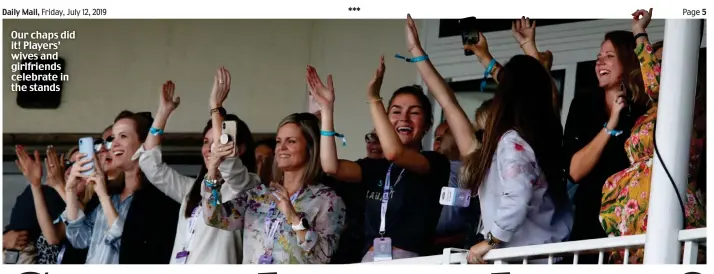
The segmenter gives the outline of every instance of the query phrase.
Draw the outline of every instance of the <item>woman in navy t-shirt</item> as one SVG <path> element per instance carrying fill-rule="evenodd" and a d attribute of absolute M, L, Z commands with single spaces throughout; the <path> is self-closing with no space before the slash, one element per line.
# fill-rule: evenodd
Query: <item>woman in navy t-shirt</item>
<path fill-rule="evenodd" d="M 441 212 L 439 198 L 441 187 L 446 186 L 449 180 L 450 164 L 446 157 L 436 152 L 422 151 L 422 139 L 433 123 L 433 115 L 430 101 L 419 86 L 408 86 L 400 88 L 392 95 L 386 112 L 379 93 L 384 75 L 384 60 L 383 58 L 375 76 L 369 84 L 367 101 L 376 131 L 384 153 L 385 159 L 362 159 L 356 162 L 345 160 L 338 160 L 334 138 L 343 136 L 334 132 L 333 111 L 335 95 L 330 75 L 327 80 L 327 86 L 323 85 L 314 68 L 308 67 L 307 80 L 312 94 L 320 105 L 322 118 L 321 163 L 323 170 L 341 182 L 352 183 L 362 183 L 366 190 L 365 213 L 365 242 L 363 262 L 405 258 L 427 255 L 434 236 L 434 232 Z"/>

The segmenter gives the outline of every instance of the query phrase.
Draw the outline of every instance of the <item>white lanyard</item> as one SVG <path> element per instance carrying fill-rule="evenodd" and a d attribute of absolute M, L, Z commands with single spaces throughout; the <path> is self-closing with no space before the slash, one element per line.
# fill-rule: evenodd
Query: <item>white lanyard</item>
<path fill-rule="evenodd" d="M 381 217 L 380 225 L 380 229 L 379 234 L 383 237 L 386 231 L 386 215 L 391 188 L 391 171 L 394 164 L 392 163 L 388 169 L 384 184 L 384 188 L 381 205 L 380 219 Z M 405 170 L 406 169 L 402 169 L 396 181 L 395 180 L 395 185 L 400 181 Z"/>
<path fill-rule="evenodd" d="M 185 251 L 188 249 L 189 245 L 192 240 L 195 233 L 195 227 L 198 222 L 198 218 L 202 218 L 203 214 L 202 207 L 201 205 L 198 205 L 192 212 L 191 216 L 188 218 L 187 223 L 187 229 L 186 233 L 187 233 L 183 249 Z"/>
<path fill-rule="evenodd" d="M 265 230 L 266 238 L 264 242 L 264 247 L 267 253 L 271 253 L 274 245 L 275 235 L 277 231 L 280 226 L 281 218 L 276 218 L 271 222 L 272 217 L 275 216 L 276 206 L 275 202 L 271 202 L 269 210 L 265 220 Z M 295 205 L 295 201 L 299 195 L 301 191 L 294 193 L 290 198 L 291 204 Z M 267 195 L 273 195 L 272 193 Z"/>

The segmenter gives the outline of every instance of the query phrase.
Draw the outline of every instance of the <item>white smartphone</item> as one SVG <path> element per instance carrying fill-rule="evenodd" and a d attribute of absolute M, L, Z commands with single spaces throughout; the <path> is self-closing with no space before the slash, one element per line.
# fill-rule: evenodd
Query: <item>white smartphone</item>
<path fill-rule="evenodd" d="M 235 121 L 223 121 L 222 126 L 222 133 L 221 138 L 220 140 L 221 144 L 226 144 L 229 142 L 234 142 L 234 145 L 238 146 L 235 142 L 237 133 L 237 122 Z M 235 157 L 236 155 L 236 151 L 234 150 L 233 154 L 228 156 L 229 157 Z"/>
<path fill-rule="evenodd" d="M 471 190 L 449 187 L 442 187 L 439 203 L 447 206 L 468 207 L 470 204 L 471 194 Z"/>

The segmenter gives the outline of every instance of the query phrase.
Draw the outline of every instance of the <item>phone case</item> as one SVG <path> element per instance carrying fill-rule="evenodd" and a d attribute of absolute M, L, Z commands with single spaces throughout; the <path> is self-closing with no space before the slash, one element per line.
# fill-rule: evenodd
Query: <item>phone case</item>
<path fill-rule="evenodd" d="M 439 203 L 443 205 L 450 206 L 464 207 L 468 207 L 470 204 L 471 193 L 470 190 L 448 187 L 442 187 Z"/>
<path fill-rule="evenodd" d="M 222 124 L 222 134 L 223 134 L 227 135 L 229 140 L 227 141 L 233 141 L 235 146 L 236 145 L 237 145 L 235 141 L 236 140 L 237 130 L 237 122 L 235 121 L 224 121 Z M 233 154 L 229 155 L 229 157 L 235 157 L 236 155 L 236 150 L 234 150 Z"/>
<path fill-rule="evenodd" d="M 94 156 L 94 139 L 91 137 L 84 137 L 79 139 L 78 147 L 80 153 L 85 154 L 87 158 L 92 159 Z M 88 175 L 87 176 L 91 175 L 94 171 L 94 162 L 90 162 L 85 165 L 85 166 L 89 166 L 92 168 L 88 170 L 81 173 L 84 175 Z"/>

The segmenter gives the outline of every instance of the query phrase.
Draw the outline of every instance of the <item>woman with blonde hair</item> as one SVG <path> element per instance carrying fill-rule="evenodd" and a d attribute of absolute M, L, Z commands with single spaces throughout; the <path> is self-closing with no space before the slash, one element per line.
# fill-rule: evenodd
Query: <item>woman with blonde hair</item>
<path fill-rule="evenodd" d="M 277 132 L 275 158 L 272 169 L 273 182 L 268 186 L 261 184 L 230 201 L 221 204 L 220 188 L 223 183 L 216 168 L 212 169 L 206 175 L 201 193 L 203 197 L 202 203 L 205 221 L 210 226 L 228 230 L 243 230 L 243 264 L 327 264 L 336 250 L 345 221 L 345 205 L 333 190 L 317 181 L 322 174 L 320 162 L 320 134 L 317 117 L 309 113 L 296 113 L 288 116 L 280 122 Z"/>
<path fill-rule="evenodd" d="M 36 217 L 41 229 L 41 234 L 35 244 L 37 248 L 36 264 L 63 264 L 64 255 L 70 249 L 75 252 L 71 245 L 66 245 L 65 225 L 60 218 L 51 217 L 52 210 L 46 201 L 42 188 L 42 164 L 39 153 L 36 149 L 33 156 L 28 155 L 21 146 L 16 146 L 17 157 L 16 164 L 20 170 L 30 183 L 33 196 Z M 71 173 L 71 169 L 65 167 L 71 167 L 78 157 L 79 151 L 76 145 L 66 152 L 68 156 L 66 162 L 64 154 L 58 156 L 54 146 L 48 146 L 44 163 L 46 173 L 46 185 L 56 191 L 62 199 L 66 201 L 65 188 L 65 183 L 72 178 L 79 180 L 75 189 L 81 207 L 83 208 L 94 195 L 93 187 L 86 187 L 86 180 Z M 106 152 L 106 145 L 96 147 L 97 153 Z M 68 258 L 64 263 L 82 263 L 81 259 L 74 262 L 73 258 Z M 98 139 L 97 143 L 101 145 L 104 139 Z"/>

